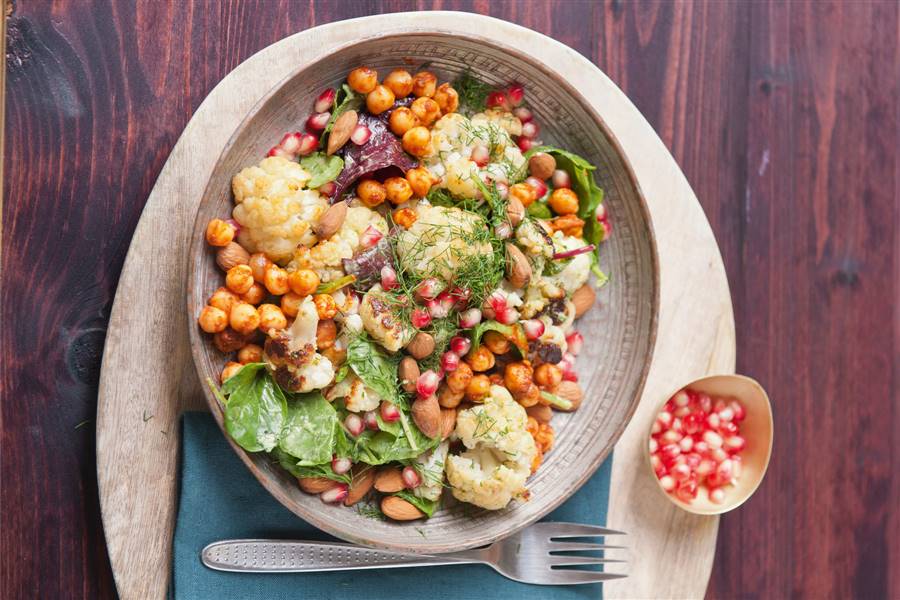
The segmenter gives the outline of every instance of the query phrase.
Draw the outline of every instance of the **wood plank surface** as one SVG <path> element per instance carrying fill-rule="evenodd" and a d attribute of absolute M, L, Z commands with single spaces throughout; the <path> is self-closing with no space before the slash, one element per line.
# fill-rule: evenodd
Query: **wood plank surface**
<path fill-rule="evenodd" d="M 53 3 L 18 0 L 8 20 L 0 301 L 0 452 L 2 552 L 0 582 L 3 597 L 114 597 L 99 518 L 93 444 L 98 370 L 107 318 L 125 252 L 149 190 L 188 119 L 213 86 L 245 58 L 280 38 L 316 24 L 367 14 L 436 7 L 488 13 L 554 36 L 594 61 L 631 97 L 673 152 L 705 209 L 722 249 L 736 308 L 739 370 L 759 379 L 769 389 L 776 415 L 776 445 L 768 478 L 751 501 L 721 521 L 718 552 L 708 593 L 712 597 L 900 597 L 900 410 L 895 405 L 900 368 L 898 300 L 900 296 L 900 88 L 900 16 L 896 2 L 487 2 L 341 2 Z"/>

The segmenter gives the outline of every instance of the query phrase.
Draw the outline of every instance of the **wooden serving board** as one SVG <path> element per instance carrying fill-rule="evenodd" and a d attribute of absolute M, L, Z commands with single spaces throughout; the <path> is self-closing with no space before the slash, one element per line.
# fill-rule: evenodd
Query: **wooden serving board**
<path fill-rule="evenodd" d="M 606 597 L 701 597 L 705 591 L 715 551 L 718 518 L 693 516 L 674 507 L 659 492 L 644 459 L 644 438 L 658 404 L 683 383 L 707 374 L 734 372 L 735 340 L 732 306 L 723 264 L 711 229 L 686 179 L 655 132 L 619 88 L 584 57 L 556 41 L 510 23 L 467 13 L 397 13 L 333 23 L 295 34 L 255 54 L 222 80 L 197 110 L 171 154 L 149 198 L 129 250 L 110 319 L 100 382 L 97 423 L 98 480 L 106 540 L 119 594 L 126 599 L 164 598 L 170 575 L 171 545 L 176 513 L 179 441 L 178 418 L 183 410 L 205 407 L 190 353 L 185 295 L 188 250 L 194 217 L 201 195 L 221 149 L 249 110 L 271 88 L 303 62 L 314 60 L 371 32 L 402 33 L 425 27 L 492 37 L 555 68 L 596 106 L 629 157 L 650 210 L 659 253 L 661 306 L 657 339 L 651 368 L 638 410 L 615 449 L 608 523 L 628 533 L 628 578 L 605 584 Z"/>

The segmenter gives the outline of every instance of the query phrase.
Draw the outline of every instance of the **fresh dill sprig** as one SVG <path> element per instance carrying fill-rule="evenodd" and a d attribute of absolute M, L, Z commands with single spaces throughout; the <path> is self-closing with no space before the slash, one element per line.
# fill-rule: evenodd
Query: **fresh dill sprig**
<path fill-rule="evenodd" d="M 484 110 L 486 106 L 486 100 L 492 89 L 489 85 L 476 78 L 468 68 L 453 83 L 453 88 L 458 92 L 461 106 L 469 113 L 475 113 Z"/>

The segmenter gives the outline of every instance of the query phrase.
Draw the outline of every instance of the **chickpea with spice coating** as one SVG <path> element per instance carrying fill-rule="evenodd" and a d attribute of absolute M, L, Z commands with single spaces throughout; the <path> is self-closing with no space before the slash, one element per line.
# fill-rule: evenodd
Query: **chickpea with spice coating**
<path fill-rule="evenodd" d="M 263 332 L 267 333 L 271 330 L 278 330 L 287 328 L 287 319 L 279 307 L 273 304 L 263 304 L 258 308 L 258 312 L 260 320 L 259 327 Z"/>
<path fill-rule="evenodd" d="M 241 302 L 235 305 L 232 309 L 229 319 L 231 327 L 240 334 L 248 335 L 258 328 L 260 324 L 260 315 L 256 308 L 249 304 Z"/>
<path fill-rule="evenodd" d="M 228 271 L 225 278 L 226 286 L 229 290 L 238 295 L 246 293 L 252 286 L 254 281 L 251 268 L 247 265 L 237 265 Z"/>
<path fill-rule="evenodd" d="M 457 91 L 451 87 L 449 83 L 444 83 L 439 86 L 435 92 L 434 99 L 437 103 L 443 115 L 456 112 L 459 106 L 459 95 Z"/>
<path fill-rule="evenodd" d="M 262 362 L 263 358 L 263 349 L 259 345 L 250 343 L 241 348 L 238 352 L 237 357 L 239 363 L 246 364 Z"/>
<path fill-rule="evenodd" d="M 454 408 L 458 406 L 462 400 L 465 394 L 465 391 L 455 391 L 451 389 L 446 385 L 442 385 L 439 389 L 438 394 L 438 401 L 440 406 L 444 408 Z"/>
<path fill-rule="evenodd" d="M 367 94 L 377 87 L 377 72 L 369 67 L 361 66 L 349 72 L 347 79 L 347 83 L 353 91 L 362 94 Z"/>
<path fill-rule="evenodd" d="M 253 305 L 258 305 L 265 299 L 267 292 L 265 287 L 255 282 L 247 292 L 240 296 L 241 300 Z"/>
<path fill-rule="evenodd" d="M 480 345 L 479 347 L 471 350 L 465 357 L 465 361 L 471 368 L 474 372 L 483 372 L 489 370 L 495 365 L 495 359 L 494 355 L 485 345 Z"/>
<path fill-rule="evenodd" d="M 395 210 L 392 214 L 393 222 L 405 229 L 409 229 L 414 224 L 417 219 L 417 215 L 414 209 L 408 208 Z"/>
<path fill-rule="evenodd" d="M 537 199 L 535 190 L 529 185 L 525 183 L 518 183 L 511 186 L 508 191 L 508 198 L 514 198 L 520 202 L 526 208 Z"/>
<path fill-rule="evenodd" d="M 461 361 L 457 369 L 446 375 L 446 384 L 449 389 L 454 392 L 460 393 L 464 392 L 468 384 L 473 376 L 473 372 L 470 366 L 464 362 Z"/>
<path fill-rule="evenodd" d="M 314 294 L 320 283 L 320 277 L 316 272 L 310 269 L 299 269 L 289 274 L 288 279 L 288 283 L 291 291 L 299 296 L 304 297 Z"/>
<path fill-rule="evenodd" d="M 384 185 L 373 179 L 364 179 L 358 183 L 356 192 L 358 196 L 365 205 L 370 208 L 376 207 L 383 203 L 387 197 L 387 193 Z"/>
<path fill-rule="evenodd" d="M 366 99 L 366 106 L 369 112 L 375 115 L 379 115 L 392 107 L 395 101 L 395 97 L 393 91 L 384 85 L 377 85 L 372 91 L 367 94 Z"/>
<path fill-rule="evenodd" d="M 264 283 L 265 272 L 268 267 L 273 264 L 264 253 L 256 253 L 251 255 L 248 264 L 250 266 L 254 280 L 260 283 Z"/>
<path fill-rule="evenodd" d="M 516 401 L 522 406 L 526 408 L 536 405 L 539 401 L 541 397 L 539 387 L 532 382 L 531 382 L 529 387 L 525 390 L 517 394 L 514 394 Z"/>
<path fill-rule="evenodd" d="M 427 127 L 433 124 L 441 115 L 440 107 L 436 101 L 431 98 L 425 97 L 420 97 L 415 100 L 409 108 L 417 118 L 420 124 Z"/>
<path fill-rule="evenodd" d="M 489 393 L 491 384 L 488 376 L 482 374 L 474 376 L 467 386 L 465 393 L 465 399 L 475 402 L 481 402 Z"/>
<path fill-rule="evenodd" d="M 431 135 L 429 130 L 425 127 L 420 125 L 408 130 L 402 137 L 402 146 L 405 151 L 415 156 L 420 158 L 428 156 L 431 152 Z"/>
<path fill-rule="evenodd" d="M 548 363 L 538 365 L 534 372 L 534 381 L 538 384 L 541 389 L 548 390 L 552 390 L 556 388 L 562 380 L 562 369 L 556 365 Z"/>
<path fill-rule="evenodd" d="M 336 302 L 332 296 L 328 294 L 318 294 L 313 297 L 314 304 L 315 304 L 318 316 L 320 320 L 328 319 L 332 319 L 336 316 L 338 309 Z"/>
<path fill-rule="evenodd" d="M 226 354 L 237 350 L 244 346 L 247 342 L 247 336 L 241 334 L 229 327 L 213 336 L 213 340 L 214 344 L 219 351 Z"/>
<path fill-rule="evenodd" d="M 202 330 L 208 333 L 217 333 L 225 330 L 229 321 L 227 313 L 220 309 L 212 306 L 206 306 L 202 309 L 198 319 L 198 323 Z"/>
<path fill-rule="evenodd" d="M 409 183 L 405 178 L 399 177 L 389 177 L 384 183 L 387 198 L 392 204 L 397 205 L 407 202 L 412 196 L 413 192 Z"/>
<path fill-rule="evenodd" d="M 408 71 L 401 69 L 395 69 L 388 74 L 383 83 L 387 87 L 393 92 L 396 98 L 404 98 L 412 92 L 413 88 L 413 77 Z"/>
<path fill-rule="evenodd" d="M 281 297 L 280 306 L 283 313 L 288 317 L 296 317 L 299 311 L 300 304 L 302 303 L 304 297 L 293 292 L 289 292 Z"/>
<path fill-rule="evenodd" d="M 399 107 L 392 111 L 389 120 L 389 126 L 392 132 L 396 135 L 401 136 L 411 129 L 421 124 L 415 113 L 408 107 Z"/>
<path fill-rule="evenodd" d="M 561 215 L 575 214 L 578 212 L 579 202 L 577 194 L 572 190 L 568 188 L 558 188 L 552 192 L 548 201 L 550 207 L 556 214 Z"/>
<path fill-rule="evenodd" d="M 415 196 L 423 199 L 429 192 L 434 182 L 434 178 L 427 168 L 421 166 L 408 170 L 405 174 L 407 181 L 409 182 Z"/>
<path fill-rule="evenodd" d="M 437 81 L 436 75 L 428 71 L 422 71 L 417 73 L 413 77 L 412 93 L 418 97 L 433 97 L 436 91 Z"/>
<path fill-rule="evenodd" d="M 225 287 L 219 287 L 208 300 L 208 304 L 225 312 L 226 316 L 230 314 L 231 310 L 236 303 L 240 301 L 240 297 L 236 294 Z"/>
<path fill-rule="evenodd" d="M 322 349 L 330 348 L 334 345 L 337 333 L 337 328 L 334 319 L 324 319 L 319 321 L 317 325 L 316 338 L 317 348 Z"/>
<path fill-rule="evenodd" d="M 214 219 L 209 222 L 206 231 L 206 240 L 210 245 L 218 247 L 223 247 L 232 242 L 236 234 L 235 227 L 229 223 L 220 219 Z"/>
<path fill-rule="evenodd" d="M 279 296 L 287 293 L 290 289 L 288 279 L 288 274 L 286 270 L 274 264 L 269 266 L 266 270 L 264 278 L 264 284 L 266 288 L 271 294 Z"/>
<path fill-rule="evenodd" d="M 514 396 L 524 392 L 533 386 L 533 372 L 531 368 L 523 362 L 514 362 L 506 366 L 504 373 L 504 385 Z"/>
<path fill-rule="evenodd" d="M 504 354 L 510 350 L 511 345 L 504 335 L 499 332 L 489 330 L 483 335 L 482 342 L 494 355 Z"/>
<path fill-rule="evenodd" d="M 223 383 L 227 380 L 235 375 L 242 369 L 244 365 L 236 362 L 230 361 L 224 366 L 221 376 L 221 382 Z"/>

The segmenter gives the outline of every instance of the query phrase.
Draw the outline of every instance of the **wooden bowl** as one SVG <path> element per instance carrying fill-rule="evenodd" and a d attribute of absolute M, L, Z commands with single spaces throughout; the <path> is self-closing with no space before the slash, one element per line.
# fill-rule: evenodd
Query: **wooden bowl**
<path fill-rule="evenodd" d="M 645 444 L 645 456 L 650 476 L 654 478 L 661 493 L 674 504 L 691 513 L 705 515 L 713 515 L 725 513 L 739 507 L 755 492 L 765 475 L 772 451 L 774 427 L 771 406 L 767 393 L 758 382 L 747 376 L 730 374 L 708 376 L 679 387 L 666 397 L 657 408 L 657 412 L 661 411 L 668 400 L 678 391 L 685 388 L 705 393 L 711 396 L 737 399 L 746 409 L 746 417 L 740 424 L 740 435 L 746 439 L 746 446 L 740 453 L 742 471 L 736 485 L 727 487 L 724 502 L 720 504 L 712 503 L 702 490 L 693 502 L 688 504 L 663 490 L 650 462 L 649 445 Z M 647 441 L 651 434 L 648 430 Z"/>
<path fill-rule="evenodd" d="M 261 454 L 248 453 L 231 443 L 240 458 L 273 496 L 297 515 L 321 529 L 349 541 L 383 548 L 427 552 L 449 552 L 480 546 L 510 534 L 541 518 L 571 496 L 592 474 L 611 451 L 639 401 L 651 359 L 656 334 L 659 301 L 658 263 L 649 214 L 629 163 L 601 117 L 580 93 L 535 59 L 488 39 L 425 30 L 412 34 L 373 36 L 343 47 L 321 60 L 304 66 L 272 90 L 247 116 L 223 151 L 206 188 L 197 215 L 191 248 L 187 306 L 193 355 L 201 381 L 218 381 L 225 359 L 196 325 L 196 318 L 209 296 L 224 280 L 204 239 L 205 226 L 211 218 L 228 218 L 232 207 L 231 179 L 240 169 L 257 163 L 285 132 L 301 129 L 320 90 L 339 85 L 351 69 L 365 63 L 383 74 L 399 66 L 414 71 L 424 64 L 446 82 L 469 68 L 482 80 L 499 87 L 514 81 L 524 85 L 528 101 L 542 127 L 542 139 L 583 155 L 598 166 L 598 176 L 616 232 L 604 246 L 601 267 L 612 276 L 600 293 L 597 305 L 578 325 L 588 341 L 578 359 L 579 377 L 587 396 L 578 413 L 555 416 L 556 442 L 538 473 L 528 481 L 532 499 L 493 512 L 455 503 L 448 493 L 442 510 L 426 522 L 400 523 L 368 519 L 351 508 L 324 505 L 318 497 L 302 493 L 294 479 Z M 207 402 L 220 427 L 223 423 L 222 407 L 207 389 Z"/>

